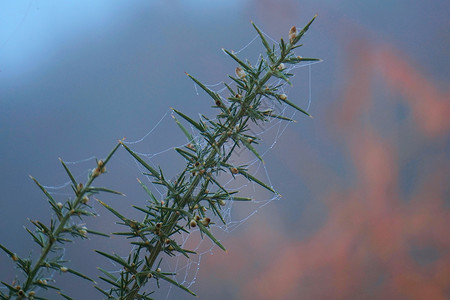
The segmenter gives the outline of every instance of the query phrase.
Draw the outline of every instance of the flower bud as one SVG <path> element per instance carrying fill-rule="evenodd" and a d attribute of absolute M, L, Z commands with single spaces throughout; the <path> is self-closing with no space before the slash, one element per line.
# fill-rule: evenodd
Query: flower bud
<path fill-rule="evenodd" d="M 246 77 L 246 73 L 239 67 L 236 67 L 235 71 L 237 76 L 241 79 L 244 79 Z"/>
<path fill-rule="evenodd" d="M 285 94 L 280 94 L 279 97 L 279 99 L 284 100 L 286 100 L 287 99 L 287 95 Z"/>
<path fill-rule="evenodd" d="M 297 30 L 295 26 L 292 26 L 289 32 L 289 39 L 291 44 L 292 44 L 297 34 Z"/>
<path fill-rule="evenodd" d="M 191 220 L 189 225 L 191 226 L 189 227 L 196 227 L 197 226 L 197 222 L 195 220 Z"/>
<path fill-rule="evenodd" d="M 286 68 L 284 64 L 285 63 L 280 63 L 278 67 L 278 71 L 279 69 L 280 71 L 285 69 Z"/>
<path fill-rule="evenodd" d="M 62 267 L 59 269 L 63 272 L 67 272 L 68 270 L 68 268 L 66 267 Z"/>

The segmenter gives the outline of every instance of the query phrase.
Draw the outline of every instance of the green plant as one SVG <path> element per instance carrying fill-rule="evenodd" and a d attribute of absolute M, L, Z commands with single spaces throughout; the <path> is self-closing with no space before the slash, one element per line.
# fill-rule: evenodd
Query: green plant
<path fill-rule="evenodd" d="M 10 256 L 24 275 L 24 280 L 10 284 L 2 282 L 9 290 L 8 294 L 0 293 L 0 299 L 43 299 L 35 293 L 37 287 L 60 290 L 49 282 L 47 277 L 48 271 L 69 272 L 91 281 L 87 276 L 64 266 L 66 261 L 61 256 L 62 247 L 76 237 L 85 238 L 89 234 L 108 235 L 90 230 L 82 226 L 69 225 L 70 218 L 96 215 L 90 210 L 89 199 L 98 192 L 121 193 L 106 188 L 93 186 L 94 180 L 104 172 L 107 164 L 120 146 L 148 171 L 143 174 L 153 179 L 153 183 L 165 187 L 166 195 L 160 202 L 145 185 L 138 181 L 150 197 L 146 207 L 133 206 L 144 214 L 141 221 L 132 220 L 99 199 L 99 203 L 116 216 L 126 229 L 112 234 L 130 237 L 133 248 L 126 259 L 112 253 L 96 250 L 97 253 L 121 265 L 122 269 L 118 275 L 99 269 L 104 274 L 99 278 L 112 286 L 107 290 L 95 286 L 107 299 L 150 299 L 151 292 L 141 291 L 151 281 L 165 280 L 194 295 L 191 291 L 171 278 L 172 273 L 165 273 L 160 270 L 161 252 L 171 256 L 179 253 L 187 257 L 195 252 L 182 248 L 176 241 L 176 234 L 182 232 L 188 233 L 196 227 L 222 249 L 226 249 L 212 234 L 209 226 L 213 214 L 225 223 L 221 213 L 221 205 L 226 201 L 248 201 L 252 199 L 236 195 L 239 191 L 228 189 L 222 186 L 218 177 L 222 172 L 229 172 L 233 177 L 242 176 L 276 194 L 272 188 L 249 173 L 246 165 L 234 165 L 229 159 L 238 147 L 245 147 L 262 161 L 261 157 L 254 146 L 259 139 L 248 130 L 251 123 L 261 124 L 273 118 L 292 121 L 263 107 L 263 101 L 277 101 L 288 105 L 309 116 L 307 112 L 288 100 L 286 95 L 279 91 L 281 84 L 267 84 L 273 76 L 290 84 L 286 64 L 294 65 L 306 61 L 313 61 L 318 59 L 296 56 L 292 51 L 302 45 L 297 44 L 314 20 L 315 17 L 299 32 L 293 26 L 289 33 L 289 43 L 281 39 L 279 44 L 271 46 L 257 26 L 252 23 L 259 36 L 266 51 L 266 57 L 261 56 L 256 66 L 241 60 L 234 53 L 224 50 L 238 65 L 235 76 L 228 76 L 234 82 L 233 86 L 225 84 L 230 94 L 226 100 L 190 75 L 186 74 L 211 97 L 218 113 L 214 120 L 204 116 L 198 121 L 173 108 L 173 118 L 190 143 L 174 150 L 185 159 L 185 166 L 174 180 L 168 180 L 161 169 L 153 167 L 120 140 L 105 160 L 99 160 L 84 184 L 77 182 L 62 160 L 62 165 L 71 181 L 75 197 L 63 203 L 57 202 L 36 179 L 32 178 L 46 196 L 55 215 L 48 226 L 39 221 L 31 221 L 36 230 L 26 230 L 41 249 L 41 254 L 34 263 L 30 257 L 23 259 L 0 243 L 0 248 Z M 195 138 L 185 127 L 180 120 L 198 130 L 200 138 Z M 71 298 L 59 292 L 64 298 Z"/>

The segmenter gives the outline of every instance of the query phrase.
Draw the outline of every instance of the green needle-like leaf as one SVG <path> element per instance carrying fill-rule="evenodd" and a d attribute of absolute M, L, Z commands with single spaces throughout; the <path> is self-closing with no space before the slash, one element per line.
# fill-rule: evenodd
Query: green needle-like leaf
<path fill-rule="evenodd" d="M 258 159 L 262 162 L 264 163 L 264 161 L 260 155 L 256 150 L 246 139 L 247 138 L 241 137 L 240 138 L 241 142 L 252 152 L 253 152 Z"/>
<path fill-rule="evenodd" d="M 193 137 L 192 136 L 189 132 L 178 120 L 173 114 L 172 117 L 175 121 L 176 123 L 185 135 L 187 138 L 189 142 L 193 141 Z"/>
<path fill-rule="evenodd" d="M 97 201 L 107 209 L 110 211 L 120 219 L 124 222 L 127 223 L 129 220 L 122 215 L 114 209 L 102 201 L 97 199 Z"/>
<path fill-rule="evenodd" d="M 178 287 L 194 296 L 196 296 L 197 295 L 186 287 L 181 284 L 180 284 L 172 279 L 158 272 L 152 272 L 153 276 L 156 278 L 160 278 Z"/>
<path fill-rule="evenodd" d="M 206 234 L 211 240 L 223 250 L 226 251 L 226 249 L 212 234 L 202 223 L 198 222 L 197 224 L 202 232 Z"/>
<path fill-rule="evenodd" d="M 253 176 L 242 170 L 239 170 L 239 173 L 243 175 L 245 177 L 251 181 L 252 181 L 256 183 L 270 191 L 274 193 L 276 193 L 276 191 L 272 188 L 261 181 Z"/>
<path fill-rule="evenodd" d="M 205 132 L 205 128 L 195 121 L 189 117 L 184 114 L 173 108 L 171 109 L 183 118 L 190 123 L 201 132 Z"/>
<path fill-rule="evenodd" d="M 135 153 L 127 146 L 124 144 L 122 144 L 125 149 L 143 166 L 148 170 L 150 171 L 153 176 L 159 179 L 160 177 L 160 175 L 158 171 L 157 171 L 152 167 L 148 164 L 140 157 Z"/>

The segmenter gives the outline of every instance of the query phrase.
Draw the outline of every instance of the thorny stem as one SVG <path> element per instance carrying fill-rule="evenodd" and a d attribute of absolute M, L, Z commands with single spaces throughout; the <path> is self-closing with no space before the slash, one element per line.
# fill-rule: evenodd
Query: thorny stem
<path fill-rule="evenodd" d="M 29 288 L 34 284 L 34 280 L 39 270 L 45 265 L 44 263 L 49 253 L 52 249 L 56 241 L 56 237 L 59 237 L 64 230 L 67 223 L 73 215 L 69 210 L 60 221 L 60 224 L 52 234 L 52 236 L 48 238 L 39 258 L 34 265 L 31 270 L 23 287 L 23 291 L 27 292 Z M 89 188 L 92 184 L 96 177 L 91 175 L 88 180 L 85 184 L 83 188 L 79 191 L 75 200 L 72 207 L 77 208 Z M 104 167 L 120 145 L 119 142 L 110 153 L 103 163 Z"/>
<path fill-rule="evenodd" d="M 263 77 L 258 83 L 255 89 L 250 94 L 246 94 L 238 112 L 229 124 L 229 128 L 234 128 L 245 115 L 247 107 L 261 90 L 261 89 L 274 74 L 278 67 L 285 59 L 292 49 L 293 45 L 289 43 L 278 59 L 269 69 Z M 157 244 L 151 251 L 147 260 L 148 264 L 144 265 L 141 272 L 145 272 L 151 270 L 157 258 L 163 249 L 164 240 L 160 239 Z M 200 182 L 203 175 L 197 174 L 194 178 L 187 192 L 183 196 L 178 208 L 183 208 L 187 205 L 195 190 Z M 135 282 L 131 291 L 126 298 L 126 300 L 135 300 L 140 289 L 145 283 L 148 278 L 143 274 L 140 279 Z M 216 149 L 219 149 L 228 141 L 229 137 L 225 134 L 223 134 L 217 143 L 217 148 L 213 147 L 212 148 L 211 152 L 206 160 L 206 164 L 212 161 L 218 153 Z M 177 223 L 179 216 L 174 212 L 170 212 L 167 233 L 171 233 Z M 239 125 L 243 128 L 248 123 L 249 118 L 248 117 Z M 206 182 L 207 186 L 210 181 L 207 177 Z M 141 281 L 141 285 L 137 283 Z M 251 88 L 247 89 L 251 91 Z"/>

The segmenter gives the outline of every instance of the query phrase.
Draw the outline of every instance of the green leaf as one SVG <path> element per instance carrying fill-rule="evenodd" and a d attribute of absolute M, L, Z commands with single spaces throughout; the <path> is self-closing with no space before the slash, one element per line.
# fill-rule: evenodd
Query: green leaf
<path fill-rule="evenodd" d="M 160 204 L 158 200 L 157 200 L 153 194 L 145 184 L 143 183 L 137 178 L 138 183 L 141 185 L 145 192 L 146 192 L 156 205 L 159 205 Z"/>
<path fill-rule="evenodd" d="M 293 40 L 291 44 L 294 45 L 298 42 L 303 35 L 307 32 L 311 24 L 313 23 L 317 16 L 317 13 L 308 23 L 307 25 L 303 27 L 303 28 L 300 32 Z"/>
<path fill-rule="evenodd" d="M 90 187 L 86 188 L 86 191 L 89 192 L 97 193 L 98 192 L 103 192 L 115 194 L 123 196 L 127 196 L 126 195 L 120 192 L 106 188 L 102 187 Z"/>
<path fill-rule="evenodd" d="M 252 68 L 242 61 L 234 54 L 225 49 L 221 49 L 232 58 L 240 65 L 246 70 L 250 73 L 254 73 L 253 72 Z"/>
<path fill-rule="evenodd" d="M 109 235 L 104 233 L 88 229 L 84 229 L 87 230 L 85 231 L 91 234 L 102 236 L 106 237 L 110 237 Z"/>
<path fill-rule="evenodd" d="M 294 108 L 299 111 L 310 117 L 312 117 L 309 113 L 299 107 L 295 104 L 286 99 L 285 98 L 284 100 L 280 98 L 280 97 L 276 98 L 283 102 Z"/>
<path fill-rule="evenodd" d="M 0 243 L 0 248 L 5 252 L 11 257 L 17 257 L 17 255 L 1 244 Z"/>
<path fill-rule="evenodd" d="M 221 99 L 219 95 L 208 88 L 202 83 L 191 75 L 187 73 L 185 74 L 190 78 L 206 92 L 207 92 L 209 96 L 213 98 L 214 100 L 221 101 Z"/>
<path fill-rule="evenodd" d="M 155 278 L 160 278 L 178 287 L 194 296 L 196 296 L 197 295 L 186 287 L 182 285 L 170 278 L 164 275 L 159 272 L 151 272 Z"/>
<path fill-rule="evenodd" d="M 64 162 L 60 157 L 59 159 L 69 177 L 72 183 L 74 188 L 76 188 L 78 184 L 74 178 L 70 171 Z"/>
<path fill-rule="evenodd" d="M 96 252 L 101 255 L 106 257 L 111 260 L 112 260 L 129 269 L 131 269 L 131 266 L 124 260 L 119 256 L 117 255 L 112 255 L 108 253 L 97 250 L 93 250 Z"/>
<path fill-rule="evenodd" d="M 194 120 L 177 110 L 173 108 L 171 109 L 183 118 L 190 123 L 201 132 L 205 132 L 205 128 L 198 123 L 194 121 Z"/>
<path fill-rule="evenodd" d="M 99 267 L 96 268 L 105 275 L 109 277 L 111 280 L 116 281 L 118 280 L 118 278 L 109 272 Z"/>
<path fill-rule="evenodd" d="M 143 166 L 148 170 L 150 171 L 153 176 L 159 179 L 160 179 L 160 174 L 154 168 L 149 165 L 140 157 L 135 153 L 127 146 L 124 144 L 122 144 L 125 149 Z"/>
<path fill-rule="evenodd" d="M 198 222 L 197 224 L 202 232 L 203 232 L 217 245 L 223 250 L 226 251 L 226 249 L 212 234 L 202 223 Z"/>
<path fill-rule="evenodd" d="M 44 248 L 45 247 L 44 242 L 39 239 L 32 231 L 25 227 L 26 231 L 30 234 L 35 242 L 42 248 Z"/>
<path fill-rule="evenodd" d="M 129 220 L 122 215 L 114 209 L 102 201 L 97 199 L 98 202 L 111 212 L 124 222 L 127 223 Z"/>
<path fill-rule="evenodd" d="M 254 23 L 252 20 L 251 23 L 257 32 L 260 37 L 261 40 L 268 53 L 272 53 L 271 48 L 268 43 L 264 35 L 260 30 Z"/>
<path fill-rule="evenodd" d="M 71 300 L 72 300 L 74 299 L 60 292 L 57 293 L 66 299 Z"/>
<path fill-rule="evenodd" d="M 107 297 L 109 298 L 107 299 L 111 299 L 112 298 L 109 293 L 105 291 L 97 286 L 94 286 L 95 290 L 96 289 Z M 120 286 L 116 286 L 119 287 L 120 289 Z"/>
<path fill-rule="evenodd" d="M 240 139 L 245 146 L 252 152 L 253 152 L 258 159 L 262 162 L 264 163 L 264 161 L 260 155 L 256 150 L 246 139 L 247 138 L 241 137 L 240 138 Z"/>
<path fill-rule="evenodd" d="M 92 282 L 97 283 L 94 280 L 83 274 L 74 270 L 69 268 L 68 270 L 67 268 L 67 272 L 68 272 L 79 277 Z"/>
<path fill-rule="evenodd" d="M 48 199 L 53 209 L 58 216 L 58 217 L 62 217 L 61 211 L 60 210 L 56 202 L 53 198 L 47 191 L 34 177 L 30 175 L 30 177 L 38 186 Z"/>
<path fill-rule="evenodd" d="M 176 123 L 185 135 L 187 138 L 190 143 L 193 139 L 192 135 L 189 132 L 178 120 L 173 114 L 172 117 L 175 121 Z"/>
<path fill-rule="evenodd" d="M 261 181 L 253 176 L 242 170 L 238 170 L 240 174 L 241 174 L 249 180 L 254 182 L 265 188 L 270 191 L 274 193 L 278 193 L 276 191 L 272 189 L 272 188 Z"/>

